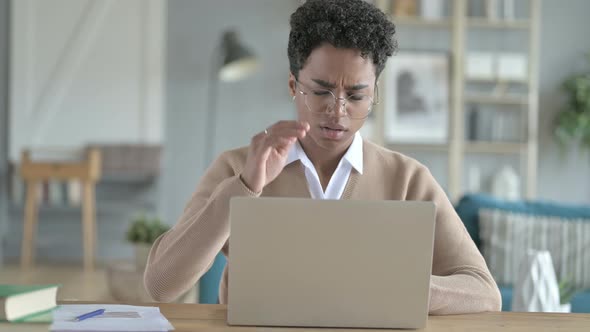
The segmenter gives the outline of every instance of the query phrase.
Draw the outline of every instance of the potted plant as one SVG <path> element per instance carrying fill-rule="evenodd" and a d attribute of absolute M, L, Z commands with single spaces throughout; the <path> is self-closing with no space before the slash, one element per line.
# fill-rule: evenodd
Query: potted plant
<path fill-rule="evenodd" d="M 571 300 L 577 291 L 575 286 L 571 279 L 564 279 L 559 282 L 560 304 L 559 312 L 567 313 L 571 312 Z"/>
<path fill-rule="evenodd" d="M 135 248 L 135 255 L 136 265 L 139 270 L 143 270 L 147 262 L 147 258 L 152 245 L 155 240 L 169 229 L 169 226 L 163 224 L 159 218 L 149 218 L 142 214 L 136 217 L 132 222 L 127 232 L 127 240 L 134 244 Z"/>
<path fill-rule="evenodd" d="M 562 86 L 568 97 L 568 101 L 564 110 L 557 114 L 556 120 L 555 135 L 558 141 L 563 145 L 571 143 L 579 143 L 581 147 L 590 149 L 590 69 L 587 72 L 573 75 L 565 80 Z M 587 59 L 590 65 L 590 53 L 588 53 Z"/>

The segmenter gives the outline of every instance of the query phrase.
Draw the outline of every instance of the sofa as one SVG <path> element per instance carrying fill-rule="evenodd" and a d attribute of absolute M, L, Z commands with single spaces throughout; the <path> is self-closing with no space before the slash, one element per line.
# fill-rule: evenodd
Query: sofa
<path fill-rule="evenodd" d="M 470 194 L 463 197 L 455 207 L 458 214 L 464 223 L 467 230 L 479 249 L 482 250 L 484 245 L 480 236 L 480 213 L 481 209 L 506 211 L 511 213 L 536 217 L 557 217 L 566 220 L 582 220 L 590 222 L 590 206 L 577 206 L 552 202 L 534 201 L 507 201 L 483 194 Z M 572 297 L 571 302 L 572 312 L 590 312 L 590 289 L 579 291 Z M 502 311 L 510 311 L 513 291 L 512 284 L 498 284 L 502 295 Z"/>
<path fill-rule="evenodd" d="M 467 230 L 477 246 L 481 249 L 483 244 L 480 235 L 479 215 L 481 209 L 494 209 L 535 216 L 553 216 L 565 218 L 584 218 L 590 220 L 590 206 L 578 206 L 539 201 L 533 202 L 517 201 L 513 202 L 505 201 L 483 194 L 470 194 L 463 197 L 455 207 L 458 214 L 464 223 Z M 220 253 L 209 271 L 201 278 L 199 288 L 199 303 L 218 303 L 218 284 L 227 259 Z M 583 312 L 590 313 L 590 290 L 577 292 L 571 300 L 572 312 Z M 502 311 L 510 311 L 513 290 L 511 284 L 500 284 L 499 286 L 502 296 Z"/>

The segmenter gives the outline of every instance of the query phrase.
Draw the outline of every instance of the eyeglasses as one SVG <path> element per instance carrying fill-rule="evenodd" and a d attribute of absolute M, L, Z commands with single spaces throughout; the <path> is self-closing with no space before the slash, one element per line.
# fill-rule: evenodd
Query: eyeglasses
<path fill-rule="evenodd" d="M 362 119 L 367 118 L 375 104 L 371 96 L 359 93 L 351 94 L 344 98 L 340 97 L 336 97 L 332 91 L 325 89 L 310 89 L 299 81 L 295 80 L 297 84 L 302 86 L 310 92 L 305 92 L 299 89 L 299 93 L 304 96 L 305 103 L 309 111 L 313 113 L 322 114 L 330 113 L 335 110 L 337 101 L 342 103 L 343 111 L 352 119 Z"/>

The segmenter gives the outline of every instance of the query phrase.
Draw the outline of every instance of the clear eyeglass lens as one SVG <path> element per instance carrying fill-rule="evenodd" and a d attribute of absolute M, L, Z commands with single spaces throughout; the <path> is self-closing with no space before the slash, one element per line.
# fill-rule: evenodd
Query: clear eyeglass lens
<path fill-rule="evenodd" d="M 317 113 L 332 112 L 336 107 L 337 101 L 343 107 L 345 107 L 346 113 L 350 118 L 366 118 L 370 112 L 373 102 L 369 96 L 362 94 L 355 94 L 349 95 L 346 99 L 336 98 L 332 92 L 327 90 L 320 91 L 311 91 L 305 94 L 306 104 L 311 111 Z"/>

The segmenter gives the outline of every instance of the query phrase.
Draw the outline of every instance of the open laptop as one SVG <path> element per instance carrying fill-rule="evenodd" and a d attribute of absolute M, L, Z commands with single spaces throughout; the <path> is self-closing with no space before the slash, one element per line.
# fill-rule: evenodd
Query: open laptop
<path fill-rule="evenodd" d="M 379 328 L 423 328 L 427 322 L 435 220 L 435 205 L 431 202 L 395 201 L 321 200 L 295 198 L 249 198 L 237 197 L 230 200 L 230 228 L 228 304 L 228 325 L 320 327 Z"/>

